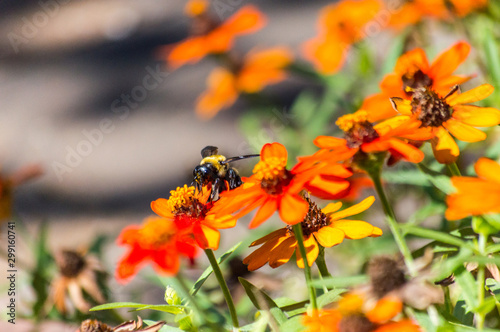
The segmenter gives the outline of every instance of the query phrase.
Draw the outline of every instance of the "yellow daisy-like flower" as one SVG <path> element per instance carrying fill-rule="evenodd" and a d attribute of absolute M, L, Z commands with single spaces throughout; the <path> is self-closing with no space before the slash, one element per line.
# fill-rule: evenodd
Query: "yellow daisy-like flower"
<path fill-rule="evenodd" d="M 484 99 L 492 93 L 494 89 L 490 84 L 484 84 L 463 93 L 458 93 L 458 86 L 454 87 L 446 96 L 442 97 L 434 91 L 426 88 L 414 89 L 411 101 L 400 98 L 391 98 L 394 108 L 404 116 L 411 117 L 423 127 L 428 128 L 434 136 L 431 142 L 435 158 L 441 163 L 454 163 L 460 152 L 455 140 L 449 134 L 462 141 L 469 142 L 477 142 L 486 139 L 486 133 L 474 127 L 490 127 L 500 124 L 500 110 L 490 107 L 480 107 L 468 104 Z"/>
<path fill-rule="evenodd" d="M 307 254 L 307 261 L 310 266 L 314 263 L 319 253 L 319 245 L 326 247 L 332 247 L 343 242 L 344 239 L 361 239 L 367 237 L 377 237 L 382 235 L 382 230 L 364 221 L 356 220 L 347 220 L 343 218 L 358 214 L 369 208 L 375 200 L 372 195 L 361 202 L 349 208 L 339 211 L 342 205 L 342 202 L 332 203 L 328 205 L 323 209 L 319 209 L 316 204 L 308 199 L 309 209 L 301 224 L 304 237 L 304 243 Z M 267 263 L 273 268 L 279 267 L 289 261 L 298 246 L 297 240 L 295 237 L 291 226 L 287 226 L 271 233 L 253 242 L 250 246 L 263 245 L 244 259 L 243 263 L 248 265 L 248 269 L 251 271 L 258 269 Z M 300 268 L 304 268 L 304 262 L 298 249 L 296 253 L 297 259 L 297 264 Z"/>

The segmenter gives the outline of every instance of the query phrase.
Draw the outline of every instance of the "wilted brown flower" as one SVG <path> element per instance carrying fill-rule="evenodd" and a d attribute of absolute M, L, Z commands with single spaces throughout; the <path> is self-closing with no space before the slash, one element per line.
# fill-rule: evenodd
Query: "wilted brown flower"
<path fill-rule="evenodd" d="M 67 312 L 66 299 L 67 292 L 70 300 L 77 309 L 82 312 L 87 312 L 91 307 L 89 303 L 83 298 L 83 290 L 98 303 L 106 302 L 97 282 L 97 272 L 103 270 L 97 258 L 72 250 L 62 250 L 55 255 L 56 262 L 59 269 L 60 275 L 52 282 L 52 298 L 57 310 L 64 314 Z"/>
<path fill-rule="evenodd" d="M 139 332 L 156 332 L 160 330 L 166 323 L 164 321 L 160 321 L 152 325 L 143 328 L 143 322 L 140 316 L 138 316 L 137 321 L 130 320 L 119 325 L 113 328 L 99 321 L 95 320 L 88 319 L 81 323 L 80 328 L 75 332 L 132 332 L 134 331 Z"/>

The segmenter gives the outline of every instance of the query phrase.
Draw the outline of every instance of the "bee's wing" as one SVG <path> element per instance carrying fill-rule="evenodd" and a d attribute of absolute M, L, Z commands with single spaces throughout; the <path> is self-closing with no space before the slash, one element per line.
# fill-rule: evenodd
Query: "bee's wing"
<path fill-rule="evenodd" d="M 217 155 L 218 153 L 218 148 L 214 146 L 207 146 L 201 150 L 201 154 L 202 158 L 209 157 L 207 156 Z"/>

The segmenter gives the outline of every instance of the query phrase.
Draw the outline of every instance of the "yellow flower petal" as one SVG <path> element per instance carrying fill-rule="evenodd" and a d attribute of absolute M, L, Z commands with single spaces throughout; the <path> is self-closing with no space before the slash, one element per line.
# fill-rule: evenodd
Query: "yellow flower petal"
<path fill-rule="evenodd" d="M 351 239 L 360 239 L 371 236 L 374 230 L 374 226 L 366 222 L 357 220 L 337 220 L 332 222 L 330 226 L 342 230 L 345 234 L 346 238 Z"/>
<path fill-rule="evenodd" d="M 324 247 L 332 247 L 343 242 L 344 236 L 345 238 L 345 233 L 341 230 L 334 227 L 328 226 L 327 226 L 320 229 L 316 232 L 314 234 L 315 237 L 319 244 L 320 244 Z"/>
<path fill-rule="evenodd" d="M 436 130 L 436 137 L 431 140 L 434 155 L 437 161 L 441 163 L 450 163 L 455 162 L 460 152 L 458 147 L 454 139 L 450 135 L 447 130 L 442 127 L 438 127 Z"/>
<path fill-rule="evenodd" d="M 372 205 L 375 200 L 374 196 L 370 196 L 359 203 L 341 211 L 335 213 L 329 214 L 330 221 L 331 220 L 337 220 L 350 216 L 358 214 L 366 210 Z"/>
<path fill-rule="evenodd" d="M 480 130 L 470 126 L 469 126 L 452 118 L 442 124 L 444 127 L 449 130 L 450 133 L 458 139 L 462 141 L 469 142 L 477 142 L 486 139 L 487 135 Z"/>
<path fill-rule="evenodd" d="M 342 206 L 342 202 L 335 202 L 337 203 L 332 203 L 328 204 L 325 208 L 322 209 L 322 212 L 326 214 L 330 214 L 339 210 Z"/>
<path fill-rule="evenodd" d="M 458 105 L 453 108 L 454 110 L 452 117 L 468 125 L 479 127 L 489 127 L 494 126 L 500 124 L 500 110 L 494 108 L 488 107 L 481 107 L 470 105 Z"/>
<path fill-rule="evenodd" d="M 466 104 L 475 102 L 484 99 L 490 95 L 494 91 L 494 87 L 488 84 L 484 84 L 460 94 L 456 93 L 446 99 L 446 102 L 451 106 L 462 104 Z"/>
<path fill-rule="evenodd" d="M 319 252 L 319 248 L 314 236 L 309 236 L 308 238 L 304 240 L 304 244 L 306 251 L 308 265 L 311 266 L 315 261 L 318 256 Z M 297 264 L 299 268 L 304 268 L 304 261 L 300 253 L 300 250 L 296 250 Z"/>
<path fill-rule="evenodd" d="M 391 102 L 394 109 L 398 112 L 404 115 L 411 115 L 412 113 L 412 107 L 410 101 L 402 98 L 396 97 L 392 97 L 394 98 L 390 98 L 390 102 Z"/>

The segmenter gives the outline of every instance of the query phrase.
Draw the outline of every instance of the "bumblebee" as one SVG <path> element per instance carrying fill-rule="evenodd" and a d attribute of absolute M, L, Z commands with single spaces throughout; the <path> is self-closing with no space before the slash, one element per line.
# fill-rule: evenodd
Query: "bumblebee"
<path fill-rule="evenodd" d="M 210 201 L 214 201 L 218 199 L 219 193 L 224 191 L 233 189 L 239 187 L 242 183 L 242 182 L 237 170 L 229 165 L 229 163 L 246 158 L 259 157 L 261 154 L 256 154 L 240 156 L 228 158 L 218 154 L 218 148 L 214 146 L 207 146 L 201 150 L 202 160 L 199 165 L 194 168 L 193 173 L 194 179 L 191 185 L 195 186 L 199 191 L 204 186 L 211 186 L 211 190 Z"/>

